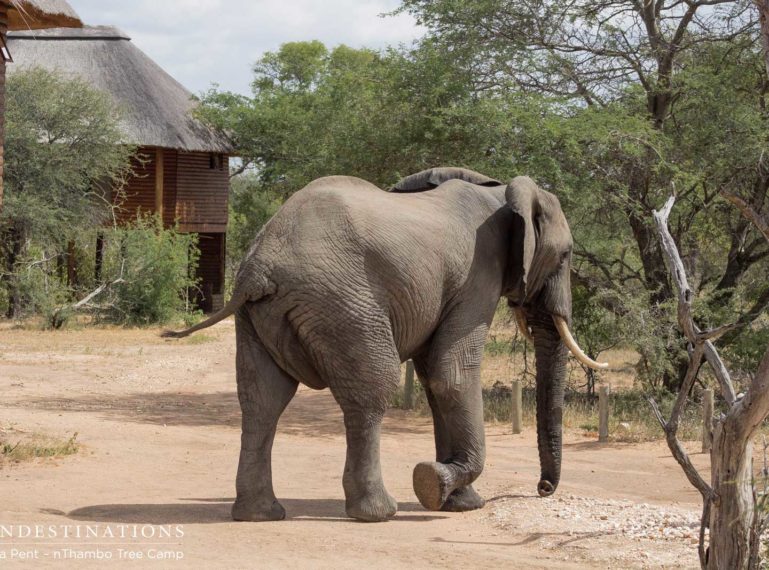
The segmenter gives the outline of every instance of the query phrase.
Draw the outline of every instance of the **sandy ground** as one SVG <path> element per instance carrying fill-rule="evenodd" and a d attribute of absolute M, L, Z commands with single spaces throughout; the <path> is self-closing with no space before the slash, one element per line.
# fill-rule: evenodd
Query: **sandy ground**
<path fill-rule="evenodd" d="M 433 455 L 430 419 L 391 409 L 383 428 L 382 449 L 385 483 L 399 502 L 399 515 L 388 523 L 366 524 L 345 519 L 341 479 L 344 456 L 344 438 L 340 413 L 329 393 L 301 389 L 282 418 L 274 448 L 273 465 L 276 493 L 288 511 L 288 520 L 275 523 L 233 523 L 229 517 L 239 445 L 239 412 L 234 381 L 234 326 L 229 320 L 201 335 L 182 341 L 164 341 L 148 330 L 87 330 L 50 333 L 0 328 L 0 428 L 53 435 L 66 439 L 77 431 L 82 450 L 75 456 L 0 467 L 0 567 L 130 568 L 423 568 L 435 566 L 450 568 L 697 568 L 695 544 L 699 499 L 661 443 L 601 445 L 579 433 L 567 433 L 561 487 L 554 498 L 536 497 L 538 463 L 533 429 L 515 437 L 505 425 L 487 427 L 488 460 L 476 487 L 489 502 L 481 511 L 459 514 L 424 511 L 410 488 L 412 467 Z M 693 454 L 694 462 L 704 468 L 705 455 Z"/>

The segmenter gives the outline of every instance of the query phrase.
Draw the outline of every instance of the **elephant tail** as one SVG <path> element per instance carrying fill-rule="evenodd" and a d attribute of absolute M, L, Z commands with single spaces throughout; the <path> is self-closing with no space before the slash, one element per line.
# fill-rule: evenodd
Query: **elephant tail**
<path fill-rule="evenodd" d="M 237 310 L 247 302 L 251 301 L 255 301 L 274 291 L 275 286 L 269 282 L 266 278 L 257 279 L 264 282 L 253 288 L 248 286 L 249 280 L 245 279 L 236 284 L 235 289 L 229 301 L 218 311 L 205 320 L 189 328 L 179 331 L 164 330 L 161 334 L 161 338 L 184 338 L 195 332 L 209 327 L 236 313 Z"/>

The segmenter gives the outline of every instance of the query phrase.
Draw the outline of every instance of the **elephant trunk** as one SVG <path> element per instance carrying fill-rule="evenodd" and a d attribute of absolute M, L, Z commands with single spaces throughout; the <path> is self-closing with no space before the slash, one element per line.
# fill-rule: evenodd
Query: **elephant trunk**
<path fill-rule="evenodd" d="M 562 424 L 564 397 L 564 389 L 568 351 L 554 323 L 552 316 L 542 311 L 531 311 L 529 319 L 535 348 L 536 370 L 537 431 L 541 473 L 538 489 L 540 496 L 548 496 L 554 494 L 560 479 L 562 448 Z"/>

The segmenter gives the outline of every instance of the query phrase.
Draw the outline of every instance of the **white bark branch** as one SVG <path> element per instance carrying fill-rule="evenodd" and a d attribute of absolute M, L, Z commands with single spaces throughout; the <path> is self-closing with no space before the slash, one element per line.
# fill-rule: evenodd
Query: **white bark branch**
<path fill-rule="evenodd" d="M 659 212 L 654 211 L 654 217 L 660 237 L 664 255 L 671 275 L 678 293 L 678 322 L 690 343 L 695 346 L 702 344 L 704 348 L 704 355 L 713 370 L 720 385 L 722 396 L 730 407 L 735 401 L 736 395 L 730 375 L 713 344 L 708 340 L 703 342 L 702 332 L 694 322 L 691 311 L 691 305 L 693 294 L 689 286 L 683 262 L 681 258 L 674 240 L 668 229 L 668 219 L 676 199 L 672 195 Z"/>
<path fill-rule="evenodd" d="M 120 276 L 111 282 L 102 284 L 78 302 L 56 309 L 55 314 L 57 315 L 65 311 L 75 311 L 85 306 L 89 305 L 90 301 L 111 287 L 118 284 L 126 282 L 123 278 L 125 263 L 124 260 L 121 269 Z"/>

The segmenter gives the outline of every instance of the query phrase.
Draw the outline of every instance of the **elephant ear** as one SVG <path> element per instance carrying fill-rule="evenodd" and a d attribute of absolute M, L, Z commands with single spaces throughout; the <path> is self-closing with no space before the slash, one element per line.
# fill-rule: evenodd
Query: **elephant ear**
<path fill-rule="evenodd" d="M 389 189 L 390 192 L 397 193 L 411 193 L 420 192 L 433 189 L 450 180 L 462 180 L 477 185 L 489 187 L 501 186 L 503 183 L 477 172 L 463 168 L 451 167 L 440 167 L 425 170 L 402 179 L 396 185 Z"/>
<path fill-rule="evenodd" d="M 506 200 L 508 205 L 514 213 L 512 228 L 512 246 L 510 252 L 509 268 L 511 287 L 513 293 L 511 297 L 517 304 L 522 305 L 528 300 L 528 296 L 536 290 L 532 272 L 532 264 L 537 245 L 538 235 L 537 217 L 539 188 L 533 180 L 524 176 L 515 178 L 508 186 L 506 190 Z"/>

